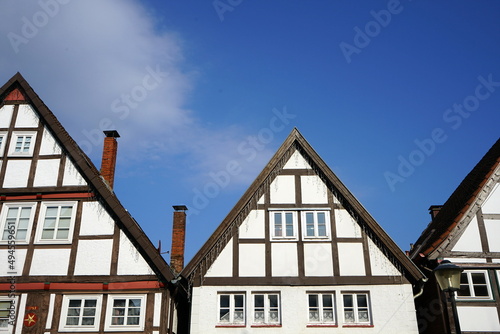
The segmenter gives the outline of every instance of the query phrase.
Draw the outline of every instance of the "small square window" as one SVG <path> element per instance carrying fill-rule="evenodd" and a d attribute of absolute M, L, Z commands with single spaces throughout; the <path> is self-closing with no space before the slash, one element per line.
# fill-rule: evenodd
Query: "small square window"
<path fill-rule="evenodd" d="M 25 243 L 29 242 L 29 239 L 34 216 L 36 203 L 4 203 L 0 217 L 0 226 L 2 235 L 0 239 L 2 243 L 7 243 L 12 240 L 16 243 Z"/>
<path fill-rule="evenodd" d="M 229 294 L 218 294 L 218 325 L 245 325 L 245 294 L 241 293 L 231 293 Z"/>
<path fill-rule="evenodd" d="M 371 323 L 370 307 L 369 300 L 369 295 L 366 293 L 342 293 L 343 302 L 344 324 L 348 326 L 349 325 L 370 325 Z"/>
<path fill-rule="evenodd" d="M 335 301 L 333 293 L 308 293 L 308 322 L 311 324 L 317 324 L 334 325 L 336 322 Z"/>
<path fill-rule="evenodd" d="M 488 275 L 488 271 L 484 270 L 464 270 L 461 275 L 460 290 L 456 291 L 457 299 L 476 299 L 489 300 L 493 299 Z"/>
<path fill-rule="evenodd" d="M 142 294 L 143 295 L 109 295 L 106 317 L 106 330 L 111 331 L 143 331 L 144 329 L 146 304 L 146 295 Z"/>
<path fill-rule="evenodd" d="M 303 237 L 306 239 L 330 239 L 330 217 L 328 211 L 302 211 L 302 221 Z"/>
<path fill-rule="evenodd" d="M 281 322 L 280 295 L 276 293 L 257 293 L 253 295 L 253 325 L 279 325 Z"/>
<path fill-rule="evenodd" d="M 95 331 L 99 331 L 99 326 L 102 301 L 102 295 L 67 295 L 63 297 L 62 309 L 59 330 L 60 332 L 74 332 Z"/>
<path fill-rule="evenodd" d="M 271 237 L 275 240 L 283 239 L 288 240 L 292 239 L 293 240 L 297 239 L 297 213 L 292 211 L 270 211 L 270 217 Z"/>
<path fill-rule="evenodd" d="M 37 230 L 37 242 L 42 243 L 71 243 L 76 213 L 76 202 L 43 202 L 41 207 Z"/>
<path fill-rule="evenodd" d="M 35 144 L 36 132 L 30 131 L 32 132 L 13 132 L 11 137 L 11 141 L 9 151 L 9 156 L 32 156 Z"/>

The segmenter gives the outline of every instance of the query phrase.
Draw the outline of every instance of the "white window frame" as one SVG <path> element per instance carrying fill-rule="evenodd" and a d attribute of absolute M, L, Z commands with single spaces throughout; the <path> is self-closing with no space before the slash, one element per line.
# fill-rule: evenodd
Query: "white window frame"
<path fill-rule="evenodd" d="M 318 240 L 322 241 L 327 240 L 331 240 L 330 213 L 328 210 L 306 210 L 301 212 L 301 216 L 302 234 L 304 240 Z M 325 218 L 325 228 L 326 236 L 318 236 L 318 214 L 320 213 L 324 214 Z M 306 218 L 307 214 L 313 214 L 314 220 L 313 225 L 314 223 L 314 235 L 310 236 L 307 235 L 307 220 Z"/>
<path fill-rule="evenodd" d="M 9 150 L 9 156 L 24 156 L 28 157 L 33 156 L 34 147 L 35 147 L 37 131 L 15 131 L 13 132 L 12 132 Z M 28 151 L 29 152 L 16 152 L 16 145 L 18 137 L 22 137 L 20 136 L 31 136 L 30 145 Z"/>
<path fill-rule="evenodd" d="M 3 203 L 2 210 L 0 216 L 0 244 L 19 244 L 25 244 L 29 243 L 36 209 L 36 202 L 16 202 L 14 203 Z M 19 223 L 19 214 L 16 219 L 15 224 L 7 223 L 8 213 L 11 208 L 22 208 L 30 208 L 30 213 L 29 220 L 26 233 L 26 237 L 23 239 L 19 239 L 17 235 Z M 4 239 L 4 229 L 12 230 L 13 233 L 10 234 L 15 237 Z"/>
<path fill-rule="evenodd" d="M 4 154 L 7 138 L 7 132 L 0 132 L 0 156 L 1 158 Z"/>
<path fill-rule="evenodd" d="M 113 295 L 108 295 L 105 323 L 105 331 L 144 331 L 144 325 L 145 323 L 147 296 L 146 294 L 127 294 Z M 114 305 L 114 301 L 118 299 L 126 299 L 127 303 L 125 313 L 125 320 L 128 313 L 128 301 L 131 299 L 140 299 L 141 301 L 140 311 L 139 318 L 139 325 L 120 325 L 112 324 L 113 313 Z"/>
<path fill-rule="evenodd" d="M 0 333 L 4 334 L 7 333 L 13 333 L 14 325 L 17 321 L 18 313 L 18 297 L 16 296 L 0 296 L 0 301 L 4 302 L 8 302 L 12 305 L 14 305 L 14 310 L 13 308 L 11 312 L 10 305 L 9 306 L 9 311 L 7 321 L 7 327 L 0 327 Z"/>
<path fill-rule="evenodd" d="M 72 242 L 73 233 L 76 217 L 77 205 L 76 201 L 61 202 L 57 201 L 58 202 L 42 202 L 41 204 L 40 211 L 37 224 L 36 243 L 43 244 L 68 244 Z M 68 233 L 68 237 L 65 239 L 59 239 L 55 238 L 49 239 L 42 239 L 47 209 L 49 207 L 53 207 L 55 206 L 59 207 L 66 206 L 71 206 L 72 208 Z M 61 228 L 59 227 L 60 216 L 58 214 L 57 218 L 57 229 Z"/>
<path fill-rule="evenodd" d="M 99 331 L 100 322 L 101 318 L 102 304 L 103 295 L 64 295 L 63 297 L 61 313 L 59 324 L 59 332 L 88 332 Z M 67 316 L 68 318 L 69 304 L 70 300 L 81 300 L 83 303 L 87 300 L 96 300 L 96 303 L 94 319 L 94 324 L 90 326 L 91 325 L 66 325 Z M 79 314 L 80 321 L 84 314 Z"/>
<path fill-rule="evenodd" d="M 344 326 L 353 326 L 351 325 L 358 326 L 372 326 L 372 314 L 370 296 L 368 292 L 341 292 L 342 300 L 342 310 L 343 316 Z M 352 308 L 354 316 L 354 322 L 347 322 L 345 316 L 346 312 L 346 308 Z M 366 308 L 368 316 L 368 321 L 359 321 L 359 311 Z M 344 303 L 344 296 L 348 295 L 352 295 L 353 307 L 346 307 Z M 362 295 L 366 295 L 367 306 L 363 307 L 358 305 L 358 296 Z"/>
<path fill-rule="evenodd" d="M 245 326 L 246 322 L 246 294 L 243 292 L 220 292 L 217 296 L 217 322 L 218 326 Z M 222 321 L 220 316 L 222 307 L 221 304 L 221 296 L 229 296 L 229 307 L 224 307 L 224 309 L 229 309 L 229 321 Z M 235 321 L 234 317 L 237 309 L 235 303 L 235 296 L 243 296 L 243 305 L 242 309 L 243 313 L 243 321 Z"/>
<path fill-rule="evenodd" d="M 283 241 L 298 240 L 298 226 L 297 211 L 285 210 L 269 210 L 270 218 L 270 232 L 271 240 L 278 241 Z M 286 234 L 286 214 L 290 214 L 292 218 L 293 235 L 289 236 L 285 235 L 276 235 L 276 224 L 275 220 L 276 214 L 281 214 L 282 224 L 282 229 L 283 233 L 281 234 Z"/>
<path fill-rule="evenodd" d="M 306 294 L 307 298 L 307 321 L 309 325 L 336 325 L 337 323 L 336 309 L 335 292 L 309 292 Z M 330 296 L 332 303 L 332 307 L 333 321 L 325 321 L 324 314 L 325 308 L 323 304 L 323 296 Z M 310 296 L 314 295 L 317 296 L 318 307 L 317 305 L 319 317 L 318 321 L 311 320 L 311 309 L 313 308 L 310 304 Z"/>
<path fill-rule="evenodd" d="M 493 296 L 491 288 L 491 285 L 488 272 L 487 270 L 464 270 L 461 275 L 465 274 L 467 278 L 466 284 L 461 281 L 461 286 L 468 285 L 471 296 L 460 296 L 456 291 L 455 294 L 457 300 L 492 300 Z M 484 274 L 487 290 L 488 292 L 488 296 L 475 296 L 474 283 L 472 279 L 472 274 L 479 274 Z M 480 284 L 475 284 L 478 285 Z"/>
<path fill-rule="evenodd" d="M 281 300 L 280 293 L 276 292 L 253 292 L 252 295 L 252 326 L 281 326 Z M 255 318 L 256 313 L 258 308 L 259 310 L 263 309 L 264 313 L 264 322 L 257 322 Z M 257 307 L 255 301 L 255 297 L 259 295 L 264 296 L 264 305 L 263 307 Z M 271 321 L 269 317 L 271 310 L 277 310 L 278 317 L 277 321 Z M 277 296 L 277 307 L 271 307 L 269 299 L 271 295 Z"/>

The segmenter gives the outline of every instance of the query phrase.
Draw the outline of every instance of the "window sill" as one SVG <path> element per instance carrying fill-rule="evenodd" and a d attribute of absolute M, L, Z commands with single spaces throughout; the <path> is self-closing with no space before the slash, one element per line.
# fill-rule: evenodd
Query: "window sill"
<path fill-rule="evenodd" d="M 367 324 L 345 324 L 343 325 L 342 326 L 342 327 L 346 327 L 361 328 L 373 328 L 374 326 L 375 325 Z"/>
<path fill-rule="evenodd" d="M 336 324 L 309 324 L 305 326 L 308 327 L 331 327 L 335 328 L 339 326 Z"/>
<path fill-rule="evenodd" d="M 226 324 L 222 325 L 216 325 L 215 328 L 244 328 L 247 326 L 244 324 Z"/>
<path fill-rule="evenodd" d="M 282 325 L 280 324 L 255 324 L 250 326 L 253 328 L 271 328 L 282 327 Z"/>

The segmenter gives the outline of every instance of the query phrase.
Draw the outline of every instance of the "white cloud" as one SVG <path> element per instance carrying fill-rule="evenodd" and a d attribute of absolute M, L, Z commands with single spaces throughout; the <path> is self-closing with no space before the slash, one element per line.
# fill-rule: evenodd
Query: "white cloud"
<path fill-rule="evenodd" d="M 268 160 L 272 148 L 266 147 L 250 162 L 236 150 L 249 132 L 242 128 L 213 129 L 202 125 L 202 114 L 186 109 L 185 105 L 199 75 L 183 58 L 183 40 L 175 32 L 160 30 L 155 25 L 157 18 L 134 0 L 54 0 L 26 1 L 10 0 L 0 4 L 0 47 L 3 51 L 0 55 L 0 74 L 5 81 L 19 70 L 85 151 L 97 162 L 100 157 L 103 130 L 113 128 L 120 132 L 120 155 L 133 165 L 143 160 L 160 165 L 178 154 L 190 160 L 193 172 L 192 183 L 201 182 L 209 172 L 223 170 L 229 161 L 236 159 L 245 164 L 235 183 L 250 182 L 248 175 L 255 176 L 256 170 Z M 128 170 L 127 175 L 134 174 Z"/>

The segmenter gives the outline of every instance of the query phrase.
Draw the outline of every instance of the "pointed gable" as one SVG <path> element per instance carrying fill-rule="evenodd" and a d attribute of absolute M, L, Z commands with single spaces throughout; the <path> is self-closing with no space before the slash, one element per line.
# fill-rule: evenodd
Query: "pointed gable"
<path fill-rule="evenodd" d="M 201 285 L 205 279 L 217 278 L 220 284 L 239 284 L 234 280 L 220 280 L 221 277 L 247 277 L 243 281 L 258 284 L 268 284 L 280 282 L 300 282 L 302 276 L 310 283 L 315 282 L 343 282 L 342 277 L 371 276 L 403 276 L 412 283 L 425 277 L 361 205 L 300 134 L 298 130 L 294 129 L 263 170 L 209 239 L 181 273 L 192 285 Z"/>
<path fill-rule="evenodd" d="M 65 202 L 61 210 L 66 209 L 74 216 L 77 209 L 84 219 L 80 227 L 78 249 L 70 259 L 70 249 L 50 249 L 36 248 L 33 253 L 32 265 L 30 275 L 67 275 L 69 269 L 76 275 L 109 275 L 113 256 L 118 256 L 114 270 L 119 275 L 158 275 L 159 280 L 166 282 L 174 278 L 172 271 L 136 222 L 125 209 L 104 181 L 96 168 L 22 76 L 18 73 L 0 88 L 0 128 L 8 129 L 0 134 L 1 154 L 7 157 L 0 162 L 4 176 L 0 181 L 2 189 L 2 200 L 16 200 L 19 193 L 35 193 L 29 196 L 24 196 L 23 200 L 48 200 L 62 197 L 52 192 L 71 191 L 73 196 L 79 196 L 85 201 L 79 202 L 73 200 Z M 113 237 L 102 237 L 108 235 L 113 235 L 116 228 L 120 230 L 119 243 L 115 250 Z M 36 139 L 37 162 L 34 162 L 32 150 Z M 9 145 L 3 138 L 7 137 L 13 127 Z M 54 260 L 58 263 L 59 272 L 54 271 Z M 16 123 L 9 129 L 13 115 Z M 69 231 L 69 243 L 71 243 L 72 227 Z M 41 237 L 38 230 L 35 242 Z M 11 139 L 16 133 L 19 128 L 16 140 Z M 40 210 L 50 210 L 54 209 L 45 207 Z M 14 160 L 9 157 L 19 155 Z"/>
<path fill-rule="evenodd" d="M 491 239 L 489 244 L 495 248 L 499 242 L 499 238 L 494 239 L 499 229 L 497 228 L 500 217 L 500 193 L 499 189 L 500 175 L 500 138 L 497 141 L 464 179 L 448 199 L 431 222 L 417 240 L 411 253 L 411 257 L 414 258 L 421 254 L 432 259 L 453 252 L 466 252 L 479 254 L 484 252 L 478 224 L 481 223 L 482 229 L 491 230 L 485 237 Z"/>

